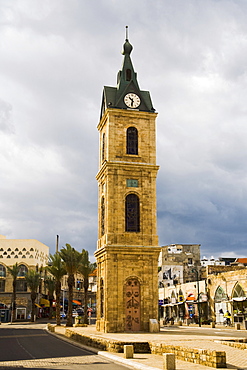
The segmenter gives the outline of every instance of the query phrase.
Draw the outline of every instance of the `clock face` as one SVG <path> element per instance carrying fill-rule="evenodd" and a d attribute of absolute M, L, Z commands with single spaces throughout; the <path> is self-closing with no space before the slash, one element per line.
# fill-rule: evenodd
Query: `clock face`
<path fill-rule="evenodd" d="M 131 108 L 136 108 L 140 105 L 141 101 L 138 95 L 137 95 L 133 93 L 129 93 L 124 97 L 124 101 L 127 106 Z"/>

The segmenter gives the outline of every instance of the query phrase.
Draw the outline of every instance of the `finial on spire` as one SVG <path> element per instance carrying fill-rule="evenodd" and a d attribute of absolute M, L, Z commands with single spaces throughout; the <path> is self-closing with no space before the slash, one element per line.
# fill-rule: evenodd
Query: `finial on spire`
<path fill-rule="evenodd" d="M 126 38 L 125 42 L 123 46 L 123 50 L 122 54 L 124 55 L 128 54 L 129 56 L 133 48 L 131 44 L 129 43 L 128 36 L 128 26 L 126 26 Z"/>
<path fill-rule="evenodd" d="M 126 26 L 126 42 L 128 39 L 128 26 Z"/>

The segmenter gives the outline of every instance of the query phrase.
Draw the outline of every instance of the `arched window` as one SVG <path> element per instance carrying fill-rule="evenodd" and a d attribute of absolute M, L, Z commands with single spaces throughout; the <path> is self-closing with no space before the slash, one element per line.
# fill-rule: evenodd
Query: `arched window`
<path fill-rule="evenodd" d="M 19 267 L 18 277 L 23 277 L 27 274 L 28 270 L 28 269 L 25 265 L 21 264 Z"/>
<path fill-rule="evenodd" d="M 224 289 L 220 286 L 219 286 L 216 291 L 215 294 L 214 300 L 217 302 L 222 302 L 220 301 L 226 300 L 228 299 L 227 294 L 226 294 Z"/>
<path fill-rule="evenodd" d="M 105 199 L 103 196 L 101 199 L 101 235 L 103 236 L 105 233 Z"/>
<path fill-rule="evenodd" d="M 140 216 L 139 197 L 134 194 L 130 194 L 126 196 L 125 205 L 125 228 L 126 232 L 140 232 Z"/>
<path fill-rule="evenodd" d="M 126 81 L 131 81 L 131 71 L 132 70 L 128 69 L 126 71 Z"/>
<path fill-rule="evenodd" d="M 0 264 L 0 277 L 6 277 L 6 269 L 4 265 Z"/>
<path fill-rule="evenodd" d="M 239 283 L 237 283 L 234 288 L 232 298 L 237 298 L 244 297 L 246 296 L 244 291 L 242 287 L 241 287 Z"/>
<path fill-rule="evenodd" d="M 136 155 L 138 155 L 138 130 L 134 127 L 130 127 L 127 129 L 126 146 L 126 150 L 127 154 Z"/>
<path fill-rule="evenodd" d="M 102 278 L 100 280 L 100 313 L 101 317 L 104 317 L 104 282 Z"/>
<path fill-rule="evenodd" d="M 105 159 L 105 133 L 103 133 L 102 138 L 102 163 Z"/>

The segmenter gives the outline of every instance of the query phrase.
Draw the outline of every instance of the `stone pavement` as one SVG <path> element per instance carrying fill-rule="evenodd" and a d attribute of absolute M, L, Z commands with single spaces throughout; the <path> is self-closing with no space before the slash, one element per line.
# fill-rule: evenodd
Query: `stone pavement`
<path fill-rule="evenodd" d="M 186 327 L 163 327 L 159 333 L 105 333 L 97 332 L 94 325 L 86 327 L 79 327 L 67 328 L 73 332 L 83 334 L 89 336 L 96 337 L 100 339 L 104 339 L 128 342 L 153 342 L 180 345 L 194 348 L 207 349 L 226 352 L 227 366 L 228 369 L 247 369 L 247 350 L 239 349 L 228 346 L 218 342 L 220 340 L 230 340 L 234 338 L 229 334 L 229 330 L 223 328 L 217 329 L 201 328 L 205 331 L 205 335 L 196 333 L 198 328 Z M 86 347 L 100 355 L 117 362 L 119 362 L 131 368 L 148 370 L 163 369 L 163 358 L 159 355 L 135 353 L 133 359 L 124 359 L 123 353 L 116 353 L 101 351 L 91 347 Z M 212 367 L 201 365 L 179 360 L 176 360 L 176 370 L 212 370 Z M 55 334 L 65 336 L 66 326 L 55 327 Z M 195 335 L 188 334 L 188 329 L 195 330 Z M 243 338 L 247 338 L 247 331 L 242 330 Z M 232 333 L 236 330 L 233 328 Z"/>

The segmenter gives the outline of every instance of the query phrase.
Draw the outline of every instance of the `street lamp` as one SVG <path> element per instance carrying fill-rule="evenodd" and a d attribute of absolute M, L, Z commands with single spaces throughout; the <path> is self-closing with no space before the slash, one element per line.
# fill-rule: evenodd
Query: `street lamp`
<path fill-rule="evenodd" d="M 199 273 L 197 269 L 193 269 L 192 272 L 195 273 L 196 273 L 197 290 L 197 296 L 198 312 L 198 322 L 200 328 L 201 326 L 201 320 L 200 303 L 200 297 L 199 280 Z"/>

